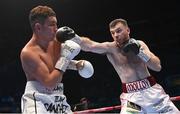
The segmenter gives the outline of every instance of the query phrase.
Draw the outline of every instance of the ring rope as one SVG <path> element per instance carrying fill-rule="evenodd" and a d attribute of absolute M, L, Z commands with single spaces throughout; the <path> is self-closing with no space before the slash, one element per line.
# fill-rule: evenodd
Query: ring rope
<path fill-rule="evenodd" d="M 88 113 L 95 113 L 99 112 L 110 111 L 114 110 L 121 109 L 121 105 L 115 105 L 117 106 L 103 107 L 104 108 L 91 109 L 87 110 L 79 111 L 74 112 L 74 114 Z M 170 97 L 170 100 L 175 101 L 180 101 L 180 96 L 175 96 L 177 97 Z"/>

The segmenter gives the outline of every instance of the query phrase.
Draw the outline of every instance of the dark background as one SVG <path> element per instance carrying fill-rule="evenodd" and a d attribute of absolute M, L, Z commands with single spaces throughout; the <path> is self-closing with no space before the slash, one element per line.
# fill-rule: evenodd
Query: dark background
<path fill-rule="evenodd" d="M 174 0 L 167 1 L 155 0 L 78 0 L 1 0 L 0 3 L 0 75 L 0 93 L 1 99 L 12 97 L 16 105 L 20 106 L 20 98 L 24 91 L 26 80 L 25 75 L 22 69 L 19 57 L 21 49 L 28 41 L 31 37 L 32 33 L 28 20 L 29 11 L 34 7 L 38 5 L 47 5 L 53 8 L 57 15 L 58 23 L 59 26 L 68 26 L 74 29 L 80 35 L 91 37 L 94 40 L 99 42 L 108 41 L 112 41 L 108 26 L 109 22 L 117 18 L 123 18 L 128 21 L 131 32 L 131 37 L 145 41 L 151 51 L 161 59 L 162 71 L 158 72 L 150 71 L 151 73 L 164 88 L 167 93 L 171 96 L 176 96 L 180 95 L 180 36 L 180 12 L 180 4 Z M 89 79 L 84 79 L 79 76 L 77 72 L 73 71 L 68 71 L 66 72 L 63 80 L 65 88 L 65 93 L 68 99 L 68 101 L 72 106 L 79 102 L 80 98 L 84 97 L 88 98 L 91 103 L 95 105 L 91 107 L 100 107 L 120 104 L 119 100 L 119 96 L 121 93 L 121 83 L 118 76 L 112 66 L 107 60 L 106 56 L 90 53 L 81 52 L 75 59 L 85 59 L 91 61 L 95 70 L 93 77 Z M 6 100 L 1 100 L 1 105 L 4 102 L 8 102 L 7 98 Z M 179 105 L 177 101 L 176 103 L 177 107 Z"/>

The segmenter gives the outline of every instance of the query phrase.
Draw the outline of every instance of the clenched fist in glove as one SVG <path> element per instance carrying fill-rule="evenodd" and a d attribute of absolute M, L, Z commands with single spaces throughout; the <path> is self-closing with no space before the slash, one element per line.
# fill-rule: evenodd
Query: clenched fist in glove
<path fill-rule="evenodd" d="M 64 72 L 65 72 L 68 65 L 69 65 L 70 61 L 71 60 L 76 56 L 78 55 L 81 49 L 81 47 L 75 42 L 70 40 L 66 40 L 68 41 L 64 41 L 66 42 L 62 44 L 61 53 L 61 55 L 55 66 L 55 68 Z"/>
<path fill-rule="evenodd" d="M 89 78 L 94 74 L 94 70 L 93 66 L 89 61 L 85 60 L 71 60 L 69 65 L 67 69 L 76 70 L 77 70 L 81 77 L 85 78 Z"/>
<path fill-rule="evenodd" d="M 82 69 L 79 69 L 78 72 L 80 75 L 81 76 L 84 78 L 90 78 L 94 73 L 94 69 L 92 65 L 89 61 L 84 60 Z"/>
<path fill-rule="evenodd" d="M 137 40 L 136 40 L 132 38 L 130 39 L 129 40 L 123 47 L 123 50 L 125 53 L 132 52 L 136 55 L 138 54 L 140 49 L 140 45 Z"/>
<path fill-rule="evenodd" d="M 136 55 L 140 57 L 144 62 L 148 62 L 150 59 L 150 57 L 144 53 L 144 51 L 141 47 L 141 46 L 138 41 L 132 38 L 129 39 L 129 40 L 122 48 L 125 53 L 132 52 Z"/>
<path fill-rule="evenodd" d="M 81 43 L 81 39 L 80 38 L 74 31 L 74 30 L 69 27 L 65 26 L 60 28 L 59 28 L 56 33 L 56 38 L 58 41 L 63 43 L 67 40 L 71 40 L 79 44 Z"/>

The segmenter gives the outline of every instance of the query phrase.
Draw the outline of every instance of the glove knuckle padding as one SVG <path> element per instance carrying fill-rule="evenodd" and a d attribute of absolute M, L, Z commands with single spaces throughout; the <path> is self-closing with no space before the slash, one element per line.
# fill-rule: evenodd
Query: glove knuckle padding
<path fill-rule="evenodd" d="M 79 53 L 81 49 L 81 47 L 76 43 L 70 40 L 67 40 L 64 45 L 61 52 L 63 53 L 61 53 L 62 55 L 60 56 L 63 56 L 71 60 L 72 59 L 78 54 L 79 54 Z"/>
<path fill-rule="evenodd" d="M 69 40 L 73 38 L 74 36 L 75 38 L 75 34 L 74 30 L 69 27 L 65 26 L 60 28 L 59 28 L 56 33 L 56 39 L 61 42 L 66 42 L 64 41 Z"/>
<path fill-rule="evenodd" d="M 63 71 L 64 72 L 66 71 L 68 64 L 69 66 L 70 60 L 71 60 L 77 55 L 78 55 L 81 49 L 81 47 L 79 46 L 80 45 L 70 40 L 67 40 L 64 44 L 62 48 L 61 49 L 61 56 L 57 62 L 55 66 L 55 68 Z"/>
<path fill-rule="evenodd" d="M 92 64 L 88 61 L 84 61 L 84 65 L 82 69 L 78 70 L 78 71 L 81 77 L 82 76 L 84 78 L 90 78 L 94 73 L 94 69 Z"/>
<path fill-rule="evenodd" d="M 126 53 L 130 51 L 131 51 L 137 55 L 139 53 L 140 45 L 141 44 L 137 43 L 139 42 L 134 39 L 129 39 L 128 43 L 126 43 L 123 47 L 123 51 Z"/>

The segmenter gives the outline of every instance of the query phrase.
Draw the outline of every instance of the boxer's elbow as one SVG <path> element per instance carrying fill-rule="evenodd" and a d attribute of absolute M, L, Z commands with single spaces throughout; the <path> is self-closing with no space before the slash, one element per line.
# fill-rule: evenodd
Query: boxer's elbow
<path fill-rule="evenodd" d="M 161 66 L 161 62 L 159 58 L 155 57 L 151 59 L 150 63 L 152 66 L 154 71 L 160 72 L 162 68 Z"/>
<path fill-rule="evenodd" d="M 156 71 L 159 72 L 160 72 L 162 68 L 160 64 L 159 63 L 156 67 Z"/>
<path fill-rule="evenodd" d="M 54 88 L 56 83 L 55 84 L 52 80 L 48 79 L 45 79 L 40 82 L 45 86 L 45 87 L 50 89 Z"/>
<path fill-rule="evenodd" d="M 58 82 L 57 80 L 60 80 L 58 78 L 54 78 L 50 76 L 46 78 L 42 80 L 41 79 L 42 84 L 47 88 L 51 89 L 55 88 Z"/>
<path fill-rule="evenodd" d="M 157 72 L 161 71 L 162 68 L 160 60 L 158 58 L 158 61 L 156 63 L 156 71 L 159 71 Z"/>
<path fill-rule="evenodd" d="M 153 63 L 149 64 L 148 63 L 148 68 L 149 68 L 154 71 L 159 72 L 161 71 L 161 64 L 155 63 L 151 64 Z"/>

